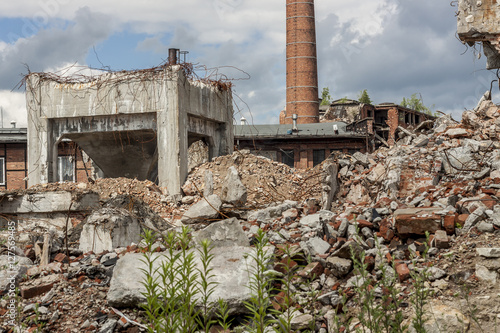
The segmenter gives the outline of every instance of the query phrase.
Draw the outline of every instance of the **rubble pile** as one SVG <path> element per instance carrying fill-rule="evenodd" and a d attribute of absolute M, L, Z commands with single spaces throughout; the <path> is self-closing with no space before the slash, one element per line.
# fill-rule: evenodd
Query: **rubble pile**
<path fill-rule="evenodd" d="M 213 175 L 213 192 L 221 197 L 223 190 L 223 184 L 228 172 L 234 166 L 248 192 L 246 206 L 252 208 L 261 207 L 273 202 L 288 200 L 301 201 L 312 197 L 319 198 L 321 194 L 320 186 L 322 173 L 320 166 L 307 170 L 296 170 L 283 164 L 264 157 L 251 154 L 248 150 L 236 151 L 231 155 L 217 157 L 211 162 L 203 164 L 197 167 L 190 173 L 186 182 L 182 188 L 186 196 L 195 196 L 197 201 L 203 192 L 205 184 L 204 177 L 206 171 L 210 170 Z"/>
<path fill-rule="evenodd" d="M 120 177 L 121 178 L 106 178 L 100 179 L 87 183 L 71 183 L 67 182 L 36 185 L 26 190 L 22 191 L 17 190 L 14 192 L 37 193 L 60 191 L 68 191 L 74 193 L 79 193 L 94 192 L 98 194 L 102 202 L 121 195 L 131 196 L 140 200 L 147 204 L 157 213 L 164 217 L 172 215 L 173 206 L 167 204 L 166 193 L 154 183 L 148 180 L 144 181 Z"/>
<path fill-rule="evenodd" d="M 258 229 L 264 230 L 274 250 L 274 261 L 269 268 L 272 274 L 283 274 L 284 264 L 296 273 L 290 287 L 294 295 L 293 305 L 297 310 L 291 324 L 296 332 L 314 327 L 315 332 L 330 333 L 363 329 L 357 317 L 360 311 L 357 290 L 363 278 L 355 267 L 355 260 L 365 264 L 370 285 L 375 289 L 375 302 L 381 302 L 387 290 L 378 286 L 385 270 L 394 276 L 393 284 L 406 324 L 410 325 L 415 312 L 410 302 L 415 292 L 415 277 L 425 276 L 424 288 L 432 293 L 427 305 L 429 317 L 426 327 L 427 332 L 493 332 L 500 317 L 500 203 L 500 110 L 485 96 L 475 110 L 467 111 L 460 123 L 445 115 L 433 123 L 425 123 L 414 129 L 399 128 L 399 139 L 394 147 L 379 149 L 371 154 L 336 154 L 319 166 L 306 172 L 299 172 L 279 163 L 243 151 L 217 158 L 195 168 L 183 186 L 184 196 L 179 199 L 165 197 L 153 183 L 121 180 L 102 180 L 116 185 L 101 189 L 109 197 L 137 195 L 157 212 L 167 213 L 168 225 L 192 227 L 194 240 L 211 239 L 217 247 L 214 254 L 220 285 L 230 283 L 231 293 L 222 291 L 221 297 L 227 296 L 237 323 L 245 319 L 243 301 L 249 298 L 242 273 L 246 258 L 243 252 L 250 251 Z M 18 276 L 24 323 L 33 327 L 42 320 L 47 332 L 143 332 L 146 318 L 136 307 L 142 298 L 139 274 L 141 242 L 134 243 L 97 253 L 73 246 L 66 254 L 63 248 L 54 247 L 46 264 L 31 245 L 17 251 L 22 273 Z M 278 311 L 285 307 L 283 294 L 272 294 L 271 306 Z M 92 239 L 92 247 L 103 249 L 98 243 L 114 244 L 111 238 Z M 117 225 L 129 225 L 139 213 L 133 213 Z M 154 247 L 157 252 L 165 251 L 165 245 L 160 238 Z M 7 299 L 0 301 L 0 314 L 7 312 Z M 95 220 L 102 224 L 109 209 L 105 209 Z M 69 306 L 71 299 L 78 299 L 80 307 L 73 309 Z M 61 186 L 78 186 L 80 185 L 41 185 L 40 190 Z M 340 316 L 343 328 L 336 327 L 335 316 Z M 114 204 L 117 211 L 127 206 Z M 88 188 L 95 190 L 99 180 Z"/>

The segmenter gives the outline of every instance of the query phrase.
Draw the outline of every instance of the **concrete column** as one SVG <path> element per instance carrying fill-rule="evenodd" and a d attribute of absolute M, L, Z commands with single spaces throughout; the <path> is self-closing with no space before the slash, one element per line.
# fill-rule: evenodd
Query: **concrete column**
<path fill-rule="evenodd" d="M 57 147 L 54 147 L 54 141 L 52 137 L 52 130 L 50 122 L 45 115 L 41 106 L 41 97 L 39 82 L 39 77 L 35 75 L 31 75 L 26 82 L 27 86 L 26 89 L 32 94 L 26 94 L 27 98 L 26 102 L 28 117 L 28 133 L 27 137 L 28 157 L 28 186 L 45 183 L 53 181 L 54 175 L 54 168 L 57 168 Z"/>
<path fill-rule="evenodd" d="M 187 176 L 188 166 L 187 152 L 188 148 L 187 119 L 187 113 L 180 112 L 179 89 L 179 77 L 181 74 L 177 71 L 167 67 L 166 72 L 166 78 L 164 83 L 165 107 L 157 113 L 157 130 L 158 152 L 158 175 L 159 185 L 167 188 L 169 195 L 179 195 L 181 192 L 181 186 Z"/>

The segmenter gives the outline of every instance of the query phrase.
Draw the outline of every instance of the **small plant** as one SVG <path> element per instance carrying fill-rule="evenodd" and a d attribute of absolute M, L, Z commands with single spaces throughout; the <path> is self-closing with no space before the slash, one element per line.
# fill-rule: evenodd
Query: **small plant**
<path fill-rule="evenodd" d="M 198 251 L 202 265 L 202 269 L 198 269 L 199 283 L 197 287 L 197 292 L 199 296 L 199 301 L 201 305 L 200 315 L 197 317 L 198 325 L 207 333 L 208 333 L 210 328 L 216 321 L 210 319 L 212 307 L 215 305 L 208 301 L 214 290 L 217 283 L 209 280 L 214 278 L 213 270 L 210 266 L 214 256 L 211 252 L 213 248 L 209 240 L 203 240 L 200 245 L 202 245 Z M 219 313 L 223 318 L 225 324 L 227 321 L 227 304 L 219 298 L 218 303 L 220 309 Z M 226 329 L 224 325 L 220 325 L 225 329 Z"/>
<path fill-rule="evenodd" d="M 229 330 L 232 320 L 229 320 L 229 314 L 227 302 L 226 302 L 222 299 L 218 299 L 218 302 L 219 310 L 217 313 L 218 321 L 217 321 L 220 326 L 221 326 L 224 331 Z"/>
<path fill-rule="evenodd" d="M 250 300 L 244 302 L 245 306 L 251 315 L 249 324 L 246 328 L 252 332 L 259 333 L 264 333 L 267 327 L 273 324 L 272 320 L 267 315 L 267 310 L 271 303 L 270 297 L 271 285 L 271 280 L 265 275 L 267 263 L 268 263 L 271 257 L 266 248 L 268 240 L 263 231 L 259 228 L 256 238 L 256 242 L 255 249 L 247 256 L 254 261 L 250 263 L 252 267 L 249 267 L 249 260 L 246 261 L 247 266 L 247 270 L 249 274 L 249 288 L 251 292 L 251 296 Z"/>
<path fill-rule="evenodd" d="M 197 317 L 199 313 L 195 308 L 196 297 L 202 292 L 201 299 L 208 299 L 210 291 L 210 283 L 205 288 L 198 286 L 198 272 L 195 266 L 195 260 L 193 251 L 189 247 L 190 238 L 189 229 L 185 226 L 179 234 L 172 230 L 163 237 L 167 248 L 166 254 L 153 254 L 152 246 L 158 236 L 148 230 L 144 234 L 144 240 L 146 244 L 146 249 L 142 261 L 146 264 L 146 268 L 142 270 L 145 275 L 143 282 L 146 290 L 143 294 L 146 298 L 146 302 L 143 306 L 149 322 L 149 332 L 179 332 L 186 333 L 195 331 L 197 327 Z M 207 246 L 207 256 L 203 259 L 207 260 L 211 257 Z M 207 275 L 205 275 L 202 281 L 207 281 Z M 204 272 L 209 274 L 208 267 Z M 156 262 L 161 260 L 161 264 Z"/>
<path fill-rule="evenodd" d="M 294 293 L 292 290 L 292 281 L 295 275 L 294 274 L 297 266 L 294 266 L 294 260 L 293 262 L 290 246 L 287 244 L 283 249 L 285 262 L 278 263 L 278 266 L 283 273 L 282 277 L 278 281 L 281 285 L 280 290 L 275 290 L 284 297 L 280 298 L 279 306 L 282 313 L 277 313 L 276 327 L 275 332 L 291 332 L 291 321 L 296 310 L 293 306 L 294 300 Z"/>
<path fill-rule="evenodd" d="M 415 315 L 412 321 L 412 325 L 417 333 L 426 333 L 425 324 L 428 320 L 427 316 L 425 316 L 425 306 L 428 302 L 429 298 L 433 296 L 433 291 L 425 287 L 425 283 L 429 277 L 429 272 L 427 266 L 419 271 L 411 271 L 410 275 L 413 280 L 414 291 L 410 299 L 411 303 L 414 307 Z M 426 231 L 426 242 L 424 243 L 425 249 L 421 256 L 425 261 L 427 257 L 427 253 L 429 249 L 429 233 Z M 412 261 L 415 267 L 417 263 L 417 257 L 412 253 Z"/>

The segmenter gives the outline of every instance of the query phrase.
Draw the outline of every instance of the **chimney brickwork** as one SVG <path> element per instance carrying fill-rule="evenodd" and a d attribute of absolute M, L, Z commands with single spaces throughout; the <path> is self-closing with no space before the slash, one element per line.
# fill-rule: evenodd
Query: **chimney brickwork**
<path fill-rule="evenodd" d="M 318 78 L 317 73 L 316 39 L 315 26 L 314 0 L 286 0 L 286 34 L 287 38 L 286 45 L 286 113 L 284 121 L 287 124 L 292 124 L 292 114 L 298 114 L 297 124 L 315 123 L 319 122 Z"/>

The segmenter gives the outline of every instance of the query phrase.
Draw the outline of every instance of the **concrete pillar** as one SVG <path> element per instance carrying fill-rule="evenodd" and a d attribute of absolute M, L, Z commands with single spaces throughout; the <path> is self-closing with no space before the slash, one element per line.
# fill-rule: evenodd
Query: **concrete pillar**
<path fill-rule="evenodd" d="M 181 159 L 181 147 L 185 148 L 185 153 L 187 156 L 187 135 L 186 131 L 181 131 L 182 127 L 182 121 L 180 117 L 178 95 L 178 73 L 174 72 L 167 68 L 166 78 L 164 82 L 164 94 L 166 97 L 165 108 L 157 112 L 157 131 L 158 153 L 158 179 L 160 187 L 166 187 L 170 195 L 175 195 L 180 194 L 180 189 L 181 185 L 180 180 L 182 176 L 187 173 L 187 158 Z M 181 171 L 185 166 L 186 171 Z M 183 161 L 186 163 L 182 166 Z"/>
<path fill-rule="evenodd" d="M 57 147 L 53 138 L 50 120 L 46 116 L 41 106 L 41 97 L 39 82 L 39 77 L 36 75 L 31 75 L 26 82 L 26 89 L 32 94 L 26 94 L 27 98 L 26 102 L 28 117 L 28 135 L 27 139 L 28 155 L 28 186 L 54 181 L 54 174 L 57 173 Z"/>

